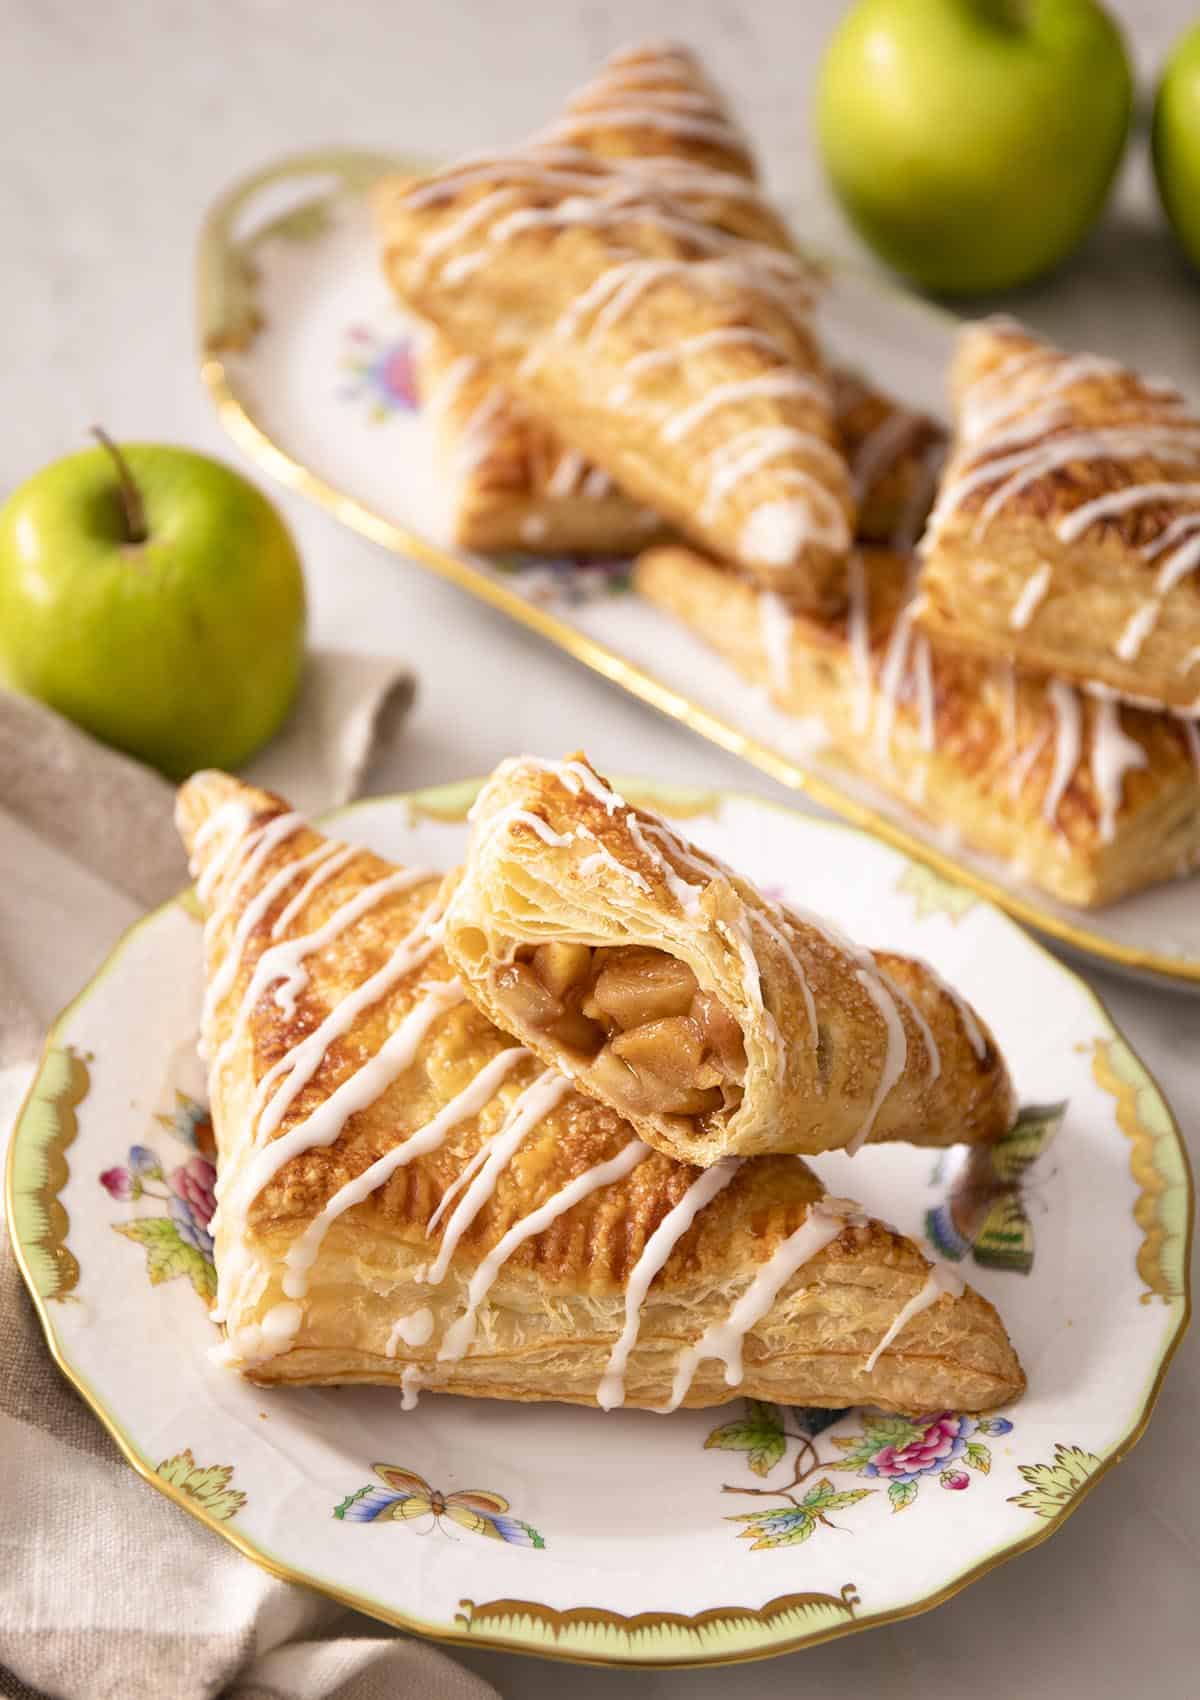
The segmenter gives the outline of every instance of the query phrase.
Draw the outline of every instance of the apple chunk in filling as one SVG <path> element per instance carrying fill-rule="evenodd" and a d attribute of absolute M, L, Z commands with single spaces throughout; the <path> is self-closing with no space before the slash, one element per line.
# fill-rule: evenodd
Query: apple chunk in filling
<path fill-rule="evenodd" d="M 519 1026 L 537 1028 L 569 1052 L 579 1075 L 601 1094 L 629 1113 L 656 1113 L 695 1117 L 734 1107 L 741 1101 L 746 1062 L 740 1026 L 716 998 L 701 990 L 689 966 L 665 952 L 646 947 L 591 947 L 566 941 L 518 947 L 513 960 L 494 972 L 494 985 L 501 1004 Z"/>

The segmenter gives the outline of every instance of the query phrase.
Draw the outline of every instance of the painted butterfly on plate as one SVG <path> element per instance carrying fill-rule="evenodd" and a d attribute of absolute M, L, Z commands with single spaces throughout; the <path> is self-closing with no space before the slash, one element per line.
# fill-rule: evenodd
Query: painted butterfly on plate
<path fill-rule="evenodd" d="M 427 1531 L 442 1527 L 445 1519 L 471 1532 L 508 1543 L 541 1549 L 546 1545 L 542 1535 L 529 1524 L 511 1515 L 508 1499 L 488 1490 L 458 1490 L 447 1493 L 433 1487 L 417 1472 L 398 1466 L 374 1464 L 373 1471 L 386 1486 L 365 1485 L 335 1507 L 333 1515 L 340 1520 L 355 1522 L 413 1521 L 429 1516 L 432 1520 Z"/>

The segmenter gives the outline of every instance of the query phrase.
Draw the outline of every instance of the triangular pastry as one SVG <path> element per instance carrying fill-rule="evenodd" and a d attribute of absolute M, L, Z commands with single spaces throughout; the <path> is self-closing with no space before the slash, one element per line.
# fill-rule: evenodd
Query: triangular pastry
<path fill-rule="evenodd" d="M 442 334 L 427 328 L 417 343 L 414 362 L 420 400 L 435 434 L 450 540 L 462 548 L 493 553 L 516 551 L 548 556 L 629 556 L 664 538 L 665 525 L 655 512 L 627 496 L 608 474 L 565 445 L 558 433 L 496 384 L 487 362 L 458 352 Z M 851 475 L 857 504 L 856 536 L 860 540 L 912 545 L 929 512 L 944 443 L 942 428 L 928 416 L 905 407 L 855 374 L 834 367 L 830 373 L 835 431 Z"/>
<path fill-rule="evenodd" d="M 866 548 L 851 560 L 849 609 L 838 619 L 809 618 L 715 563 L 682 548 L 657 548 L 639 557 L 633 583 L 644 598 L 681 621 L 786 712 L 819 721 L 836 755 L 942 829 L 960 835 L 965 844 L 1005 859 L 1016 873 L 1073 906 L 1097 906 L 1200 866 L 1200 732 L 1187 720 L 1093 697 L 1069 684 L 957 651 L 913 628 L 912 595 L 915 561 L 902 553 Z"/>
<path fill-rule="evenodd" d="M 951 377 L 958 432 L 924 541 L 918 624 L 933 637 L 1140 703 L 1200 714 L 1200 417 L 1170 385 L 1143 379 L 1108 358 L 1063 354 L 1006 319 L 969 326 L 961 335 Z"/>
<path fill-rule="evenodd" d="M 994 1308 L 950 1274 L 931 1267 L 914 1243 L 826 1193 L 798 1159 L 765 1159 L 698 1172 L 650 1150 L 617 1115 L 585 1098 L 490 1023 L 465 996 L 440 946 L 440 880 L 324 838 L 274 797 L 219 774 L 199 774 L 181 789 L 178 811 L 205 912 L 206 994 L 202 1026 L 219 1160 L 216 1260 L 225 1360 L 263 1383 L 393 1382 L 410 1403 L 419 1387 L 481 1396 L 660 1408 L 721 1402 L 735 1385 L 758 1398 L 839 1407 L 859 1401 L 900 1409 L 986 1410 L 1020 1395 L 1025 1378 Z"/>
<path fill-rule="evenodd" d="M 820 918 L 777 903 L 682 837 L 659 816 L 629 804 L 581 758 L 559 763 L 526 756 L 502 763 L 476 800 L 470 852 L 446 914 L 446 950 L 476 1000 L 492 1019 L 632 1122 L 644 1139 L 679 1159 L 707 1165 L 727 1156 L 854 1149 L 871 1139 L 942 1145 L 995 1138 L 1010 1128 L 1016 1110 L 1010 1078 L 991 1035 L 977 1014 L 922 962 L 861 949 Z"/>
<path fill-rule="evenodd" d="M 376 200 L 387 274 L 401 299 L 464 353 L 489 360 L 496 380 L 639 502 L 808 608 L 836 607 L 844 595 L 844 561 L 854 528 L 850 478 L 834 432 L 830 394 L 812 326 L 812 277 L 795 257 L 764 244 L 727 236 L 680 203 L 647 187 L 642 174 L 545 145 L 464 163 L 423 182 L 382 185 Z"/>

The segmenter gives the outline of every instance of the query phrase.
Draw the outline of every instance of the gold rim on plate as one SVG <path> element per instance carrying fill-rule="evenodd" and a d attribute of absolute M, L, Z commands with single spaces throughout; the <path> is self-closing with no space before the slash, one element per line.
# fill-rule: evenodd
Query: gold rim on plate
<path fill-rule="evenodd" d="M 1185 1214 L 1181 1253 L 1180 1313 L 1170 1337 L 1163 1344 L 1155 1373 L 1138 1413 L 1125 1434 L 1060 1508 L 1024 1537 L 1002 1546 L 939 1588 L 903 1606 L 858 1617 L 854 1587 L 848 1583 L 841 1597 L 805 1594 L 775 1596 L 758 1608 L 716 1607 L 689 1616 L 659 1611 L 626 1616 L 604 1608 L 577 1607 L 560 1611 L 534 1601 L 507 1599 L 477 1603 L 461 1599 L 453 1624 L 430 1623 L 298 1569 L 263 1549 L 161 1475 L 126 1433 L 85 1378 L 72 1366 L 30 1264 L 16 1192 L 17 1155 L 26 1119 L 70 1019 L 97 990 L 135 936 L 176 906 L 196 916 L 189 890 L 141 918 L 122 935 L 102 965 L 57 1017 L 48 1034 L 40 1061 L 13 1127 L 6 1168 L 6 1209 L 15 1255 L 56 1365 L 107 1430 L 125 1458 L 144 1479 L 260 1567 L 281 1580 L 312 1589 L 393 1626 L 432 1640 L 612 1668 L 680 1669 L 741 1663 L 788 1653 L 867 1628 L 918 1616 L 944 1602 L 1000 1565 L 1048 1539 L 1144 1435 L 1168 1369 L 1190 1322 L 1194 1184 L 1188 1153 L 1172 1111 L 1156 1080 L 1128 1043 L 1100 996 L 1075 972 L 1006 917 L 1008 924 L 1091 1001 L 1108 1033 L 1130 1053 L 1161 1105 L 1182 1178 Z M 552 1642 L 576 1625 L 600 1626 L 633 1647 L 636 1637 L 655 1632 L 674 1637 L 726 1622 L 762 1624 L 764 1641 L 720 1655 L 701 1650 L 695 1657 L 640 1657 L 635 1649 L 610 1656 L 508 1634 L 479 1633 L 470 1627 L 477 1613 L 487 1619 L 513 1618 L 544 1627 Z M 329 814 L 327 823 L 363 808 L 397 805 L 441 820 L 462 815 L 483 781 L 471 780 L 395 796 L 366 798 Z M 745 802 L 802 820 L 808 830 L 862 833 L 856 826 L 798 816 L 785 805 L 734 790 L 674 791 L 618 776 L 621 788 L 687 809 L 700 797 L 717 804 Z M 840 1609 L 844 1619 L 776 1642 L 769 1639 L 772 1622 L 816 1608 Z M 67 1179 L 67 1163 L 59 1151 L 60 1187 Z M 60 1204 L 62 1244 L 69 1227 Z M 1156 1168 L 1154 1174 L 1164 1187 L 1174 1185 Z"/>

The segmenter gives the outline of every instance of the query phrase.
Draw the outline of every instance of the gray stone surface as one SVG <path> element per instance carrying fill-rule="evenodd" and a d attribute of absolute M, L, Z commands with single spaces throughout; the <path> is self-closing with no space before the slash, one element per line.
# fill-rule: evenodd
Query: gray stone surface
<path fill-rule="evenodd" d="M 829 0 L 563 0 L 541 7 L 494 0 L 347 0 L 329 8 L 260 0 L 231 4 L 4 0 L 0 95 L 7 146 L 0 178 L 0 306 L 5 364 L 0 493 L 49 458 L 81 445 L 93 420 L 126 438 L 175 439 L 236 459 L 202 392 L 192 353 L 193 238 L 207 203 L 236 175 L 285 151 L 329 141 L 443 153 L 520 136 L 615 44 L 649 34 L 683 36 L 705 52 L 751 124 L 776 187 L 815 241 L 861 254 L 823 187 L 809 132 L 810 92 L 820 46 L 843 8 Z M 1200 1381 L 1196 1348 L 1184 1346 L 1147 1438 L 1055 1538 L 928 1616 L 768 1663 L 692 1674 L 594 1672 L 482 1652 L 469 1659 L 507 1696 L 660 1697 L 870 1696 L 896 1700 L 1007 1700 L 1015 1693 L 1077 1700 L 1184 1700 L 1197 1692 L 1200 1477 L 1191 1458 Z M 341 530 L 332 519 L 276 492 L 303 545 L 320 641 L 366 649 L 392 643 L 421 670 L 422 694 L 405 742 L 377 785 L 404 788 L 482 771 L 516 748 L 556 753 L 584 742 L 599 762 L 679 780 L 780 793 L 766 780 L 628 699 L 463 595 Z M 1004 303 L 1067 342 L 1119 354 L 1200 390 L 1200 291 L 1167 242 L 1139 141 L 1101 228 L 1059 276 Z M 1200 1004 L 1091 972 L 1089 977 L 1160 1079 L 1195 1140 Z M 1145 86 L 1196 7 L 1189 0 L 1126 0 L 1121 7 Z"/>

